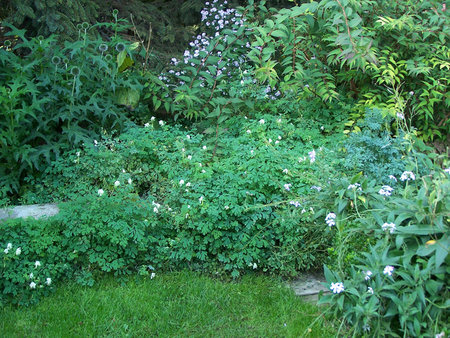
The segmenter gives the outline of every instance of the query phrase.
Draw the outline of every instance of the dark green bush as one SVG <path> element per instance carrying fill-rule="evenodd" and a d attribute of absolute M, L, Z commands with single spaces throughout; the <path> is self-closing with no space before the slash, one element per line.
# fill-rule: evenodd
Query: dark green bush
<path fill-rule="evenodd" d="M 84 143 L 89 144 L 106 132 L 119 132 L 123 130 L 130 114 L 129 109 L 141 109 L 138 105 L 139 91 L 142 87 L 139 74 L 129 68 L 133 62 L 131 58 L 136 46 L 114 37 L 109 41 L 91 37 L 87 32 L 95 32 L 102 24 L 91 26 L 84 22 L 79 31 L 79 39 L 74 42 L 66 42 L 63 48 L 56 44 L 56 37 L 52 35 L 48 38 L 25 38 L 25 30 L 19 30 L 11 26 L 12 31 L 6 34 L 17 40 L 12 47 L 0 48 L 0 185 L 5 186 L 8 193 L 18 193 L 27 175 L 38 175 L 50 161 L 58 157 L 62 152 Z M 119 21 L 110 25 L 115 31 L 123 28 L 123 21 Z"/>

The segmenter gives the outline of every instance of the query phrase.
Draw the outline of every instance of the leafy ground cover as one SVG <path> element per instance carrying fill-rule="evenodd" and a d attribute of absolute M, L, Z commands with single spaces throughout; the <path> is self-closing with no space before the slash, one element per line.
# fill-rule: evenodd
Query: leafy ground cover
<path fill-rule="evenodd" d="M 11 337 L 29 336 L 33 337 L 54 336 L 115 336 L 210 337 L 214 336 L 231 337 L 297 337 L 301 336 L 322 337 L 333 337 L 336 331 L 330 322 L 317 318 L 321 315 L 317 307 L 302 301 L 283 284 L 275 279 L 262 276 L 246 276 L 239 282 L 222 282 L 193 272 L 172 273 L 158 274 L 153 278 L 135 279 L 123 285 L 112 279 L 108 278 L 91 288 L 68 284 L 35 306 L 27 308 L 17 308 L 9 306 L 0 308 L 0 332 Z"/>
<path fill-rule="evenodd" d="M 449 290 L 448 286 L 449 208 L 449 162 L 443 146 L 439 154 L 423 142 L 448 139 L 448 46 L 447 6 L 432 0 L 408 4 L 404 2 L 320 0 L 282 8 L 268 8 L 266 1 L 248 1 L 247 7 L 235 8 L 226 1 L 206 1 L 200 15 L 202 33 L 194 37 L 182 55 L 175 55 L 162 73 L 148 67 L 149 44 L 124 38 L 132 27 L 114 10 L 110 22 L 77 25 L 78 35 L 61 45 L 59 36 L 29 38 L 26 31 L 9 26 L 0 54 L 0 162 L 0 204 L 19 203 L 64 202 L 59 216 L 46 220 L 14 220 L 0 223 L 0 245 L 3 249 L 0 268 L 0 303 L 21 306 L 36 303 L 65 282 L 89 286 L 111 274 L 121 280 L 186 269 L 235 278 L 254 272 L 288 276 L 323 264 L 330 294 L 320 300 L 331 305 L 333 316 L 341 321 L 339 332 L 348 329 L 352 335 L 443 337 L 448 331 Z"/>

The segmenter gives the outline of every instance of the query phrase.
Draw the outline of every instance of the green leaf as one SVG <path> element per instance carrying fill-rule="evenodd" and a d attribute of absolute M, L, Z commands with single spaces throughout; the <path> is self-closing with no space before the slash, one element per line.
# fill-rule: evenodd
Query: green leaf
<path fill-rule="evenodd" d="M 272 32 L 271 35 L 275 37 L 286 38 L 287 38 L 287 34 L 284 32 L 280 30 L 276 30 Z"/>

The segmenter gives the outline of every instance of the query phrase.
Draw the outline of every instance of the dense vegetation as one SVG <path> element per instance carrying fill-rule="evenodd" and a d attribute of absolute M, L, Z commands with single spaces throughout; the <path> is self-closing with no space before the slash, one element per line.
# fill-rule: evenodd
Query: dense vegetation
<path fill-rule="evenodd" d="M 288 276 L 324 265 L 331 293 L 320 300 L 334 305 L 330 309 L 354 335 L 433 335 L 448 330 L 448 246 L 449 174 L 447 153 L 448 123 L 448 11 L 437 1 L 405 2 L 326 0 L 288 5 L 274 1 L 278 8 L 269 8 L 264 1 L 246 3 L 244 7 L 232 7 L 239 4 L 216 0 L 208 2 L 187 1 L 181 6 L 178 27 L 186 26 L 185 32 L 198 34 L 182 49 L 173 48 L 171 58 L 154 57 L 171 36 L 169 32 L 159 31 L 154 51 L 150 34 L 145 35 L 135 20 L 148 20 L 136 14 L 132 21 L 121 19 L 122 9 L 96 23 L 97 14 L 74 26 L 71 38 L 58 33 L 66 25 L 56 21 L 33 21 L 30 13 L 15 22 L 46 35 L 34 37 L 4 21 L 8 38 L 0 49 L 0 204 L 62 202 L 60 215 L 47 220 L 16 220 L 1 223 L 0 243 L 4 248 L 0 283 L 1 301 L 29 305 L 50 292 L 54 284 L 69 279 L 90 286 L 105 272 L 123 278 L 136 273 L 148 275 L 158 271 L 186 268 L 236 277 L 249 270 Z M 164 13 L 161 2 L 133 2 L 138 8 L 158 8 L 152 14 Z M 197 22 L 183 21 L 187 10 L 199 13 Z M 98 7 L 95 1 L 73 1 L 73 10 L 82 5 Z M 24 1 L 19 10 L 26 14 L 33 2 Z M 431 141 L 440 141 L 439 153 L 429 146 Z M 42 2 L 58 11 L 57 2 Z"/>

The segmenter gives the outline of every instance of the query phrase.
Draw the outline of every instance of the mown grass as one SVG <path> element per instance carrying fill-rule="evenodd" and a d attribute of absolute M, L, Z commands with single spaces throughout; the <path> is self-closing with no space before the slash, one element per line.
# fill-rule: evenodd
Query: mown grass
<path fill-rule="evenodd" d="M 136 278 L 123 285 L 112 279 L 104 279 L 92 288 L 75 285 L 66 285 L 58 289 L 55 294 L 42 300 L 39 304 L 26 308 L 7 306 L 0 309 L 0 332 L 2 336 L 15 337 L 74 337 L 97 336 L 120 336 L 143 337 L 149 336 L 168 337 L 268 337 L 334 337 L 336 332 L 330 323 L 319 320 L 320 312 L 316 306 L 304 302 L 280 282 L 268 277 L 260 276 L 246 276 L 239 282 L 223 282 L 191 272 L 159 274 L 153 280 Z M 308 328 L 315 321 L 314 325 Z"/>

